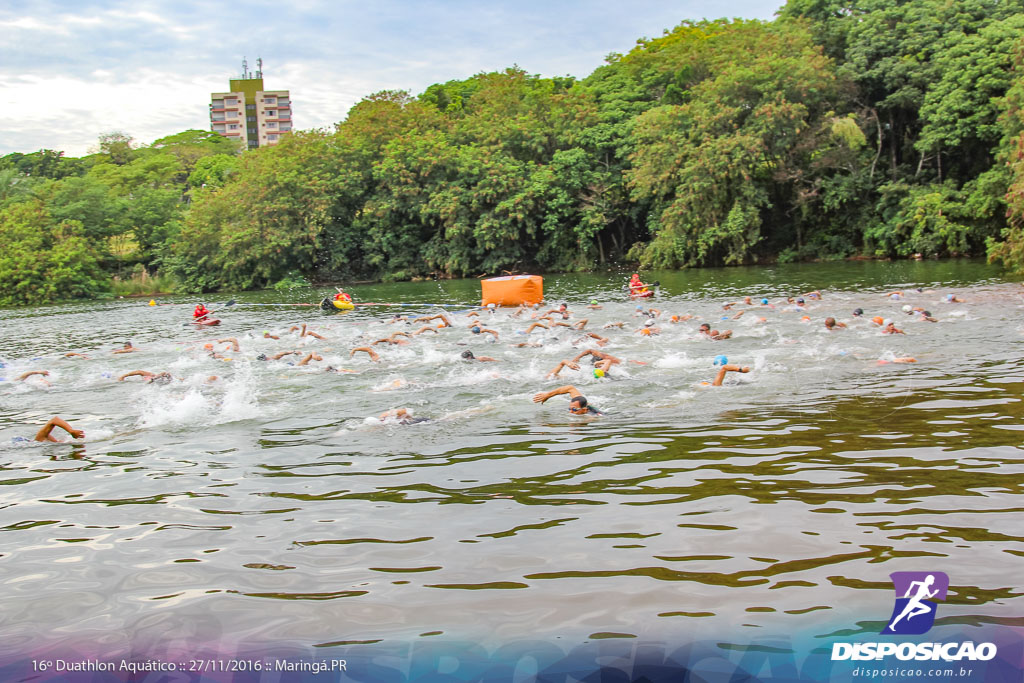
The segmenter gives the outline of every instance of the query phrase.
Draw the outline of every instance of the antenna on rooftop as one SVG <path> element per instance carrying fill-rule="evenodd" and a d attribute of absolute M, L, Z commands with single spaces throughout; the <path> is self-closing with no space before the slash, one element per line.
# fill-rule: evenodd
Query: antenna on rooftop
<path fill-rule="evenodd" d="M 258 56 L 257 63 L 257 67 L 256 78 L 262 78 L 262 58 Z"/>

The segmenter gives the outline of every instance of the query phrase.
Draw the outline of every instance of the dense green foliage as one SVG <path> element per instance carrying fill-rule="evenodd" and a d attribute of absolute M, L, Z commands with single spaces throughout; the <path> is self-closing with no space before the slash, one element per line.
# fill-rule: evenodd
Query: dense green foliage
<path fill-rule="evenodd" d="M 0 231 L 24 246 L 6 255 L 0 281 L 9 303 L 92 294 L 104 284 L 99 273 L 174 275 L 188 292 L 342 279 L 474 276 L 512 270 L 580 270 L 623 261 L 655 268 L 850 257 L 934 257 L 984 254 L 1020 269 L 1024 263 L 1024 0 L 789 0 L 774 21 L 688 21 L 622 55 L 615 54 L 585 79 L 535 77 L 515 68 L 432 85 L 419 96 L 390 91 L 367 96 L 334 129 L 291 134 L 274 147 L 245 152 L 211 132 L 187 131 L 139 148 L 121 132 L 104 135 L 93 155 L 73 160 L 51 150 L 0 158 Z M 92 283 L 77 289 L 64 284 L 28 296 L 38 275 L 20 275 L 17 253 L 36 256 L 51 249 L 58 234 L 76 247 L 61 257 Z M 36 272 L 45 272 L 52 260 L 37 259 Z"/>

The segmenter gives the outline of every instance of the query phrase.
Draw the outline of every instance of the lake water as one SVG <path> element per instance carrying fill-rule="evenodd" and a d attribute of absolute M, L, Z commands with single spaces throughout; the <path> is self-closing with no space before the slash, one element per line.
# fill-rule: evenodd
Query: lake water
<path fill-rule="evenodd" d="M 950 574 L 951 588 L 938 622 L 962 626 L 1022 625 L 1021 567 L 1024 469 L 1024 287 L 979 262 L 828 264 L 652 273 L 661 295 L 642 304 L 663 310 L 656 337 L 637 333 L 644 321 L 621 288 L 629 274 L 547 277 L 547 301 L 568 303 L 572 318 L 610 339 L 603 350 L 627 361 L 595 379 L 588 363 L 546 380 L 549 369 L 593 345 L 575 330 L 525 332 L 531 314 L 483 313 L 484 324 L 501 335 L 496 344 L 470 332 L 466 313 L 480 298 L 476 280 L 351 287 L 357 301 L 417 304 L 325 314 L 312 307 L 254 305 L 317 301 L 326 291 L 264 292 L 206 298 L 223 324 L 202 330 L 188 324 L 196 297 L 108 301 L 0 311 L 0 527 L 3 594 L 0 656 L 65 647 L 106 654 L 174 641 L 184 648 L 213 643 L 225 648 L 285 643 L 305 647 L 447 638 L 494 644 L 530 638 L 568 642 L 605 638 L 738 640 L 761 633 L 877 633 L 892 607 L 890 572 L 936 567 Z M 387 322 L 393 314 L 428 315 L 439 311 L 442 303 L 455 326 L 411 337 L 409 345 L 377 345 L 379 364 L 349 349 L 418 325 Z M 87 432 L 81 444 L 22 443 L 55 413 Z M 564 395 L 536 405 L 532 395 L 562 384 L 575 384 L 605 415 L 581 418 L 570 415 Z M 752 369 L 710 388 L 718 354 Z M 288 350 L 319 353 L 324 360 L 298 367 L 298 355 L 263 362 L 255 358 Z M 116 377 L 136 369 L 173 374 L 166 385 Z M 405 425 L 376 417 L 401 406 L 428 421 Z M 732 340 L 712 342 L 696 333 L 699 322 L 734 331 Z M 782 300 L 814 289 L 824 295 L 799 311 Z M 868 317 L 892 318 L 906 335 L 883 335 Z M 225 358 L 211 358 L 202 345 L 236 337 L 241 350 L 215 345 Z M 938 323 L 901 312 L 907 304 L 927 308 Z M 300 337 L 288 327 L 303 322 L 325 338 Z M 775 308 L 723 303 L 768 297 Z M 821 323 L 829 315 L 849 328 L 829 333 Z M 463 362 L 464 349 L 499 362 Z M 14 379 L 30 370 L 49 370 L 47 378 Z M 112 355 L 128 339 L 139 351 Z M 698 316 L 674 325 L 669 314 Z M 880 363 L 911 355 L 917 363 Z"/>

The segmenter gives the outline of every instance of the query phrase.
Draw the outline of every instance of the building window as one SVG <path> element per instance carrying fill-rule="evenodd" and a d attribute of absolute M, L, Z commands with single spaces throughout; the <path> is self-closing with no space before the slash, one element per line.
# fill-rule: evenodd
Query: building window
<path fill-rule="evenodd" d="M 230 130 L 234 130 L 238 128 L 237 124 L 229 124 L 229 128 Z"/>
<path fill-rule="evenodd" d="M 275 141 L 278 139 L 278 135 L 274 134 L 270 134 L 269 136 L 268 134 L 268 141 Z"/>
<path fill-rule="evenodd" d="M 267 116 L 270 117 L 275 117 L 275 111 L 267 111 Z"/>
<path fill-rule="evenodd" d="M 225 100 L 224 103 L 227 106 L 233 106 L 237 105 L 237 100 L 229 99 L 230 100 Z"/>
<path fill-rule="evenodd" d="M 266 125 L 271 128 L 276 128 L 276 123 L 274 122 L 270 122 Z"/>

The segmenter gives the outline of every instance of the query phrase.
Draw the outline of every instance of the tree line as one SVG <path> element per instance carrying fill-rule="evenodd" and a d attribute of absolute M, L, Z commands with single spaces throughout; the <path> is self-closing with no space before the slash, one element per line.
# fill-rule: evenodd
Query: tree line
<path fill-rule="evenodd" d="M 77 160 L 50 150 L 0 157 L 0 304 L 19 304 L 98 294 L 108 289 L 111 276 L 168 275 L 182 291 L 259 288 L 280 282 L 475 276 L 510 270 L 569 271 L 625 262 L 646 267 L 671 268 L 839 258 L 986 255 L 1017 269 L 1024 267 L 1024 0 L 788 0 L 773 21 L 733 20 L 687 22 L 612 56 L 585 79 L 533 76 L 516 67 L 432 85 L 419 95 L 388 90 L 363 98 L 334 129 L 293 132 L 275 146 L 246 152 L 213 132 L 187 131 L 139 148 L 123 133 L 103 136 L 95 153 Z"/>

